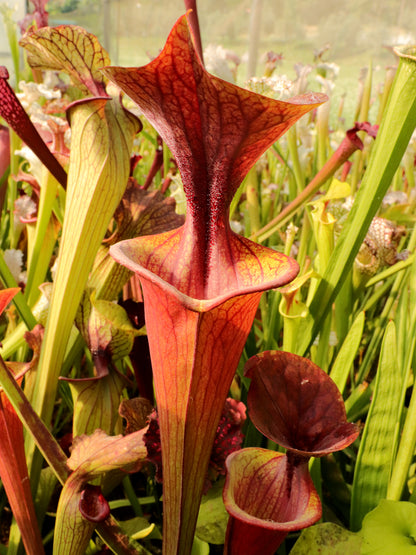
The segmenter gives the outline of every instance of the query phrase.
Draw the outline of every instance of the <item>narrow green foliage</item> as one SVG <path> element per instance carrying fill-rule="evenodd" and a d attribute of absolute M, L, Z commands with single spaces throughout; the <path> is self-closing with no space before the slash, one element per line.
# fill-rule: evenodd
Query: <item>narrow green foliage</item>
<path fill-rule="evenodd" d="M 397 455 L 389 484 L 387 495 L 388 499 L 399 501 L 404 490 L 408 476 L 414 453 L 416 442 L 416 390 L 413 385 L 410 402 L 407 410 L 403 428 L 400 438 Z M 406 378 L 414 375 L 411 370 L 415 362 L 415 345 L 416 341 L 415 337 L 416 319 L 416 262 L 414 261 L 412 265 L 412 269 L 409 281 L 409 295 L 403 295 L 403 299 L 408 300 L 408 303 L 403 303 L 408 318 L 402 318 L 407 324 L 407 329 L 402 329 L 401 351 L 399 353 L 403 366 L 403 371 L 404 381 L 402 395 L 403 399 L 407 390 L 408 383 Z"/>
<path fill-rule="evenodd" d="M 35 231 L 35 235 L 32 247 L 28 253 L 28 274 L 25 292 L 25 297 L 29 306 L 33 306 L 39 296 L 39 292 L 38 287 L 45 279 L 50 263 L 57 236 L 52 215 L 52 208 L 56 197 L 59 184 L 50 172 L 45 168 L 43 168 L 42 175 L 42 182 L 40 190 L 40 198 Z"/>
<path fill-rule="evenodd" d="M 352 530 L 358 530 L 365 515 L 378 504 L 381 499 L 385 498 L 392 470 L 396 447 L 394 440 L 402 408 L 400 404 L 401 397 L 402 379 L 397 367 L 396 334 L 394 323 L 390 322 L 386 329 L 382 346 L 373 397 L 362 437 L 355 470 L 352 492 L 350 525 Z"/>
<path fill-rule="evenodd" d="M 370 159 L 369 165 L 348 218 L 344 225 L 328 264 L 327 268 L 310 308 L 312 317 L 300 341 L 300 352 L 306 352 L 322 324 L 346 276 L 366 234 L 368 228 L 392 180 L 416 125 L 416 59 L 412 57 L 402 57 L 393 87 Z"/>
<path fill-rule="evenodd" d="M 364 326 L 365 316 L 364 312 L 360 312 L 354 321 L 331 368 L 330 376 L 337 385 L 341 392 L 343 393 L 352 369 L 354 360 L 361 342 Z"/>

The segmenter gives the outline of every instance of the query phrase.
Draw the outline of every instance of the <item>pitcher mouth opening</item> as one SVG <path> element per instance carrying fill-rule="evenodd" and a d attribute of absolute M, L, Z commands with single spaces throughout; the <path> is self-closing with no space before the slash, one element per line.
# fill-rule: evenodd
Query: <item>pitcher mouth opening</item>
<path fill-rule="evenodd" d="M 227 289 L 221 294 L 212 296 L 205 298 L 200 298 L 191 296 L 181 290 L 164 278 L 140 263 L 132 254 L 131 245 L 143 238 L 139 237 L 118 242 L 110 247 L 110 255 L 119 263 L 135 273 L 140 277 L 148 280 L 162 289 L 169 292 L 180 301 L 181 304 L 190 310 L 197 312 L 206 312 L 232 298 L 249 294 L 261 293 L 270 289 L 275 289 L 287 284 L 295 278 L 299 271 L 299 267 L 295 260 L 276 252 L 276 255 L 284 257 L 284 260 L 290 261 L 290 265 L 286 269 L 280 276 L 277 271 L 275 276 L 269 276 L 265 279 L 259 279 L 246 284 L 240 283 L 238 286 Z"/>
<path fill-rule="evenodd" d="M 397 46 L 393 49 L 396 55 L 397 55 L 402 58 L 408 58 L 415 61 L 416 63 L 416 45 L 405 45 L 401 46 Z"/>

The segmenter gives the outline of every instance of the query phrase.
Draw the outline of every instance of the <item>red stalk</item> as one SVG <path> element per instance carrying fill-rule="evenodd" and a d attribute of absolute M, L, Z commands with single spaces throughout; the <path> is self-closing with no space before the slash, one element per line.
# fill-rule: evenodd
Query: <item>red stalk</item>
<path fill-rule="evenodd" d="M 136 102 L 145 116 L 155 127 L 172 152 L 180 170 L 188 203 L 186 222 L 181 228 L 163 234 L 137 238 L 114 245 L 109 251 L 115 259 L 139 275 L 144 293 L 146 322 L 153 368 L 161 435 L 164 482 L 164 554 L 190 553 L 205 475 L 219 418 L 242 350 L 252 323 L 262 291 L 282 285 L 294 278 L 298 270 L 296 262 L 275 251 L 256 244 L 232 233 L 228 221 L 229 204 L 244 176 L 260 155 L 300 117 L 326 99 L 323 95 L 308 95 L 285 102 L 279 102 L 239 88 L 207 73 L 194 49 L 186 18 L 182 16 L 175 25 L 161 54 L 144 68 L 108 68 L 103 71 Z"/>
<path fill-rule="evenodd" d="M 0 210 L 2 210 L 5 198 L 7 188 L 6 185 L 7 170 L 9 169 L 10 165 L 10 144 L 9 129 L 1 124 L 0 126 Z"/>
<path fill-rule="evenodd" d="M 12 512 L 18 525 L 26 551 L 30 555 L 36 555 L 44 553 L 41 536 L 38 526 L 33 503 L 25 456 L 23 430 L 22 423 L 3 392 L 0 396 L 0 476 L 8 498 Z"/>
<path fill-rule="evenodd" d="M 9 131 L 7 127 L 0 125 L 0 184 L 3 177 L 10 165 L 10 144 Z"/>
<path fill-rule="evenodd" d="M 4 66 L 0 66 L 0 115 L 14 131 L 38 157 L 54 176 L 61 185 L 66 189 L 67 176 L 66 172 L 44 142 L 7 81 L 9 75 L 7 70 Z"/>
<path fill-rule="evenodd" d="M 202 40 L 201 37 L 199 22 L 197 7 L 197 0 L 184 0 L 185 8 L 189 11 L 188 15 L 189 23 L 193 36 L 196 51 L 198 54 L 202 63 L 204 63 L 203 56 Z"/>
<path fill-rule="evenodd" d="M 26 551 L 30 555 L 35 555 L 44 553 L 41 534 L 39 530 L 35 511 L 33 503 L 25 455 L 23 431 L 23 425 L 5 394 L 1 390 L 0 395 L 0 477 L 6 492 L 12 512 L 18 525 Z M 21 289 L 13 288 L 0 291 L 0 315 L 15 294 Z"/>

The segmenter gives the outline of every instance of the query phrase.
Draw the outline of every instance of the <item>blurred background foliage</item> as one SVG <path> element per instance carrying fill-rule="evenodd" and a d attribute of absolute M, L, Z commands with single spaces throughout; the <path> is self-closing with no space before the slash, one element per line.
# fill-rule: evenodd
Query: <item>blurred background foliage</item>
<path fill-rule="evenodd" d="M 374 83 L 384 80 L 386 67 L 397 62 L 391 52 L 391 46 L 416 42 L 416 13 L 413 0 L 350 0 L 346 2 L 334 2 L 330 0 L 201 0 L 198 5 L 203 44 L 205 48 L 209 45 L 219 45 L 238 54 L 242 62 L 238 69 L 237 83 L 244 86 L 247 75 L 247 55 L 250 32 L 250 21 L 255 5 L 260 10 L 258 52 L 256 75 L 262 75 L 264 70 L 264 55 L 271 50 L 282 55 L 282 61 L 277 71 L 292 79 L 296 76 L 294 67 L 296 63 L 314 64 L 321 55 L 320 61 L 333 62 L 340 66 L 336 89 L 333 93 L 334 102 L 345 97 L 344 114 L 352 125 L 357 94 L 358 78 L 362 69 L 372 63 Z M 74 23 L 81 25 L 98 36 L 100 40 L 110 53 L 113 63 L 128 66 L 142 65 L 158 54 L 173 23 L 184 11 L 184 1 L 124 0 L 51 0 L 48 6 L 51 24 Z M 321 90 L 318 84 L 309 83 L 309 89 Z"/>
<path fill-rule="evenodd" d="M 236 77 L 238 84 L 244 86 L 248 75 L 247 56 L 250 39 L 250 28 L 254 8 L 259 10 L 257 60 L 255 72 L 259 77 L 264 74 L 266 52 L 273 51 L 283 56 L 276 72 L 292 80 L 296 79 L 295 63 L 315 65 L 317 61 L 335 63 L 340 68 L 331 97 L 334 104 L 342 102 L 345 125 L 352 125 L 359 92 L 359 78 L 364 68 L 372 64 L 374 89 L 384 80 L 386 67 L 396 64 L 396 60 L 391 51 L 392 46 L 416 43 L 416 13 L 413 0 L 350 0 L 346 2 L 335 2 L 331 0 L 199 0 L 198 7 L 204 48 L 210 45 L 219 46 L 236 53 L 241 60 Z M 96 34 L 110 54 L 113 64 L 127 66 L 143 66 L 160 51 L 174 22 L 184 11 L 184 0 L 49 0 L 50 25 L 77 24 Z M 32 5 L 26 0 L 7 0 L 6 4 L 15 9 L 16 20 L 20 19 L 23 9 Z M 321 90 L 321 86 L 310 79 L 307 87 L 312 90 Z M 10 66 L 0 53 L 0 63 Z"/>
<path fill-rule="evenodd" d="M 346 2 L 334 2 L 330 0 L 262 0 L 261 29 L 260 43 L 265 49 L 294 48 L 319 49 L 329 41 L 333 55 L 341 58 L 359 54 L 380 55 L 379 49 L 400 42 L 415 41 L 413 34 L 416 27 L 416 13 L 413 0 L 350 0 Z M 125 0 L 50 0 L 48 7 L 53 22 L 78 23 L 96 33 L 103 42 L 118 52 L 120 59 L 113 61 L 122 63 L 135 55 L 134 49 L 136 45 L 147 50 L 146 40 L 165 37 L 174 22 L 184 11 L 183 1 Z M 204 43 L 213 42 L 231 44 L 244 51 L 248 36 L 250 12 L 254 3 L 252 0 L 203 0 L 198 4 Z"/>

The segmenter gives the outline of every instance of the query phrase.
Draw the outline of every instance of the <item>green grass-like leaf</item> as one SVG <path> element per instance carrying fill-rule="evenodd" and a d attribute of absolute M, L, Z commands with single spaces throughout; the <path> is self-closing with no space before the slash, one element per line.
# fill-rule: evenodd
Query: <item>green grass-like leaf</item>
<path fill-rule="evenodd" d="M 306 352 L 322 325 L 330 308 L 340 289 L 366 234 L 368 228 L 379 207 L 381 202 L 389 187 L 416 126 L 416 58 L 401 58 L 396 77 L 371 156 L 369 165 L 357 194 L 354 204 L 346 221 L 310 307 L 311 318 L 300 341 L 299 352 Z"/>
<path fill-rule="evenodd" d="M 351 530 L 358 530 L 365 515 L 376 506 L 381 499 L 385 498 L 392 468 L 396 445 L 394 441 L 395 433 L 401 413 L 401 399 L 402 377 L 398 373 L 397 363 L 396 332 L 394 323 L 390 322 L 386 329 L 382 346 L 373 397 L 363 434 L 358 454 L 352 490 L 351 511 Z"/>

